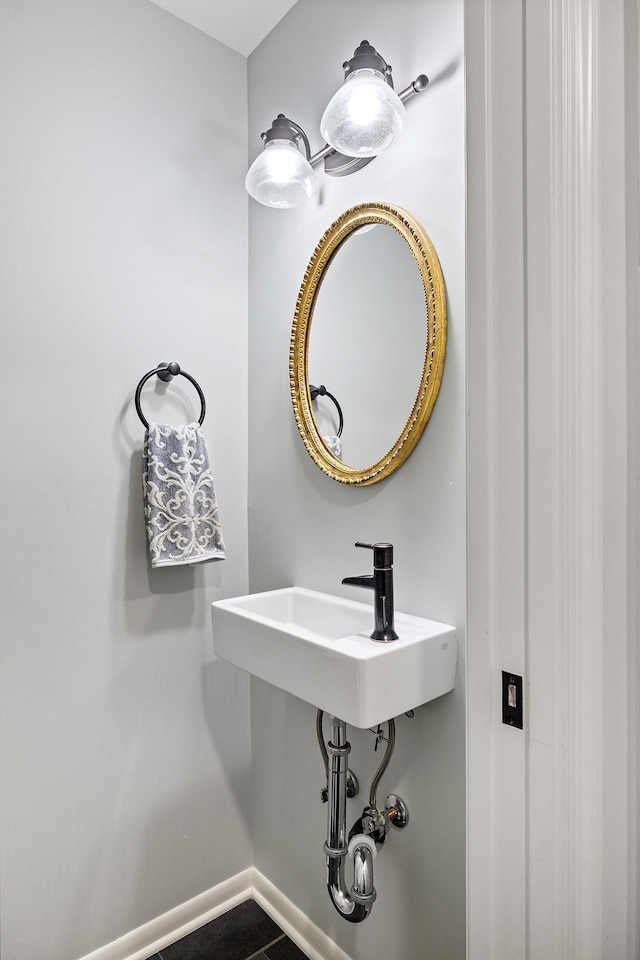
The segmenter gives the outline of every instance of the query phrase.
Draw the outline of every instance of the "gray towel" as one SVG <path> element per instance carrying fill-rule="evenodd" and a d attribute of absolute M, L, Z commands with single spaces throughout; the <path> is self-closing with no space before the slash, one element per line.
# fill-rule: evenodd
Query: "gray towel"
<path fill-rule="evenodd" d="M 341 459 L 342 457 L 342 453 L 341 438 L 335 434 L 330 436 L 324 436 L 323 439 L 329 450 L 336 458 Z"/>
<path fill-rule="evenodd" d="M 152 567 L 172 566 L 225 558 L 225 551 L 212 475 L 204 438 L 197 422 L 182 426 L 172 426 L 150 423 L 145 435 L 143 455 L 143 479 L 145 514 Z"/>

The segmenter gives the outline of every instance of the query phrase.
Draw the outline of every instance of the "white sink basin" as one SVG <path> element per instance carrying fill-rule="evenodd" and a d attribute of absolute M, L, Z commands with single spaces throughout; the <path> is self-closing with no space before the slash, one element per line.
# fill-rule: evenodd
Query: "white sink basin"
<path fill-rule="evenodd" d="M 361 603 L 297 587 L 281 589 L 214 602 L 212 608 L 214 649 L 217 656 L 357 727 L 365 728 L 397 716 L 453 689 L 457 653 L 456 632 L 452 626 L 396 612 L 395 627 L 400 639 L 389 643 L 379 643 L 370 639 L 374 617 L 372 603 Z"/>

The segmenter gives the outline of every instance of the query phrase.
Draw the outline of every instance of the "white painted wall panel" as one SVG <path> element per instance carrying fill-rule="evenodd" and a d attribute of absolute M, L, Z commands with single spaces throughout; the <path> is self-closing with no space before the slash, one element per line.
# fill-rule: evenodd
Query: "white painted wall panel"
<path fill-rule="evenodd" d="M 245 163 L 246 60 L 143 0 L 105 0 L 19 3 L 9 0 L 0 6 L 0 301 L 4 371 L 0 385 L 4 421 L 0 516 L 2 811 L 2 960 L 74 960 L 250 865 L 249 812 L 245 798 L 250 766 L 247 679 L 214 660 L 209 625 L 209 601 L 246 590 L 246 196 L 235 174 Z M 209 403 L 205 425 L 229 556 L 222 564 L 150 571 L 142 512 L 140 453 L 143 431 L 133 406 L 133 391 L 144 371 L 174 358 L 200 381 Z M 150 384 L 143 402 L 148 417 L 183 423 L 199 409 L 191 387 L 182 379 L 157 392 Z"/>
<path fill-rule="evenodd" d="M 637 4 L 623 0 L 568 0 L 546 4 L 533 0 L 511 5 L 488 1 L 467 4 L 469 333 L 470 356 L 480 359 L 469 371 L 469 766 L 469 959 L 480 960 L 524 959 L 627 960 L 637 957 L 637 706 L 638 608 L 637 545 L 638 301 Z M 523 665 L 525 680 L 525 728 L 521 735 L 501 727 L 496 699 L 498 674 L 508 661 Z M 523 575 L 524 594 L 514 608 L 524 623 L 513 621 L 514 591 L 505 591 L 499 574 L 510 553 Z M 511 230 L 525 271 L 510 270 L 503 243 Z M 511 411 L 520 412 L 523 435 L 503 429 Z M 514 74 L 504 75 L 504 47 L 515 52 Z M 522 503 L 517 525 L 501 504 Z M 524 172 L 522 183 L 512 197 L 505 188 Z M 506 112 L 507 77 L 516 96 Z M 508 309 L 505 290 L 525 309 Z M 524 462 L 513 456 L 524 443 Z"/>
<path fill-rule="evenodd" d="M 433 80 L 429 90 L 408 105 L 405 138 L 355 176 L 336 181 L 321 175 L 320 197 L 290 212 L 250 206 L 250 398 L 249 453 L 251 590 L 298 584 L 351 597 L 354 591 L 339 584 L 343 576 L 365 572 L 371 559 L 353 547 L 355 540 L 390 540 L 394 545 L 397 608 L 457 625 L 461 642 L 456 692 L 417 710 L 415 720 L 399 718 L 397 751 L 379 789 L 381 797 L 395 787 L 408 802 L 413 820 L 404 834 L 394 834 L 376 862 L 377 901 L 370 919 L 354 927 L 336 913 L 326 893 L 323 851 L 326 810 L 318 800 L 324 772 L 315 740 L 313 708 L 258 681 L 252 683 L 255 865 L 355 960 L 461 960 L 465 953 L 464 640 L 465 602 L 465 311 L 462 2 L 403 2 L 399 7 L 361 2 L 319 4 L 301 0 L 249 58 L 249 159 L 260 149 L 259 135 L 281 110 L 305 128 L 314 151 L 320 147 L 319 121 L 324 107 L 342 79 L 342 63 L 365 37 L 392 63 L 398 89 L 424 71 Z M 310 460 L 297 433 L 289 398 L 288 351 L 293 312 L 306 264 L 324 230 L 346 208 L 363 201 L 383 201 L 402 206 L 420 220 L 437 249 L 448 289 L 449 337 L 442 388 L 432 417 L 415 452 L 397 473 L 381 484 L 355 491 L 326 478 Z M 361 778 L 364 794 L 379 760 L 370 734 L 349 729 L 353 769 Z M 355 820 L 366 800 L 363 794 L 349 803 L 349 818 Z"/>

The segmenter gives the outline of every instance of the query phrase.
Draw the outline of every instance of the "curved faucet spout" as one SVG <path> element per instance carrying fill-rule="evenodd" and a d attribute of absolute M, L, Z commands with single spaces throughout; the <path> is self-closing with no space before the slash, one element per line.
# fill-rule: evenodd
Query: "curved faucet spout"
<path fill-rule="evenodd" d="M 375 579 L 373 575 L 364 575 L 362 576 L 356 576 L 346 577 L 341 580 L 343 585 L 349 585 L 358 586 L 371 589 L 375 589 Z"/>
<path fill-rule="evenodd" d="M 393 554 L 393 545 L 389 543 L 364 544 L 358 541 L 355 546 L 373 550 L 373 559 L 374 571 L 372 575 L 363 576 L 347 577 L 342 580 L 342 584 L 362 587 L 374 590 L 374 629 L 370 636 L 373 640 L 381 642 L 389 642 L 399 639 L 394 627 Z"/>

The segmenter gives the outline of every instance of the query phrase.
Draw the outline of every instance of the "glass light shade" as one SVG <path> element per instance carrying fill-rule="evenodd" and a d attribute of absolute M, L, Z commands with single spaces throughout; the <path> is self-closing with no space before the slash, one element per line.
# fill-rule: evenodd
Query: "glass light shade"
<path fill-rule="evenodd" d="M 317 179 L 312 167 L 292 141 L 284 139 L 273 139 L 266 143 L 264 149 L 251 166 L 246 177 L 245 186 L 249 194 L 260 203 L 273 208 L 293 208 L 306 200 L 317 190 Z"/>
<path fill-rule="evenodd" d="M 386 149 L 403 132 L 406 111 L 403 103 L 378 70 L 363 68 L 355 71 L 349 75 L 342 86 L 331 99 L 324 112 L 320 126 L 322 135 L 331 146 L 342 154 L 352 157 L 374 157 Z"/>

